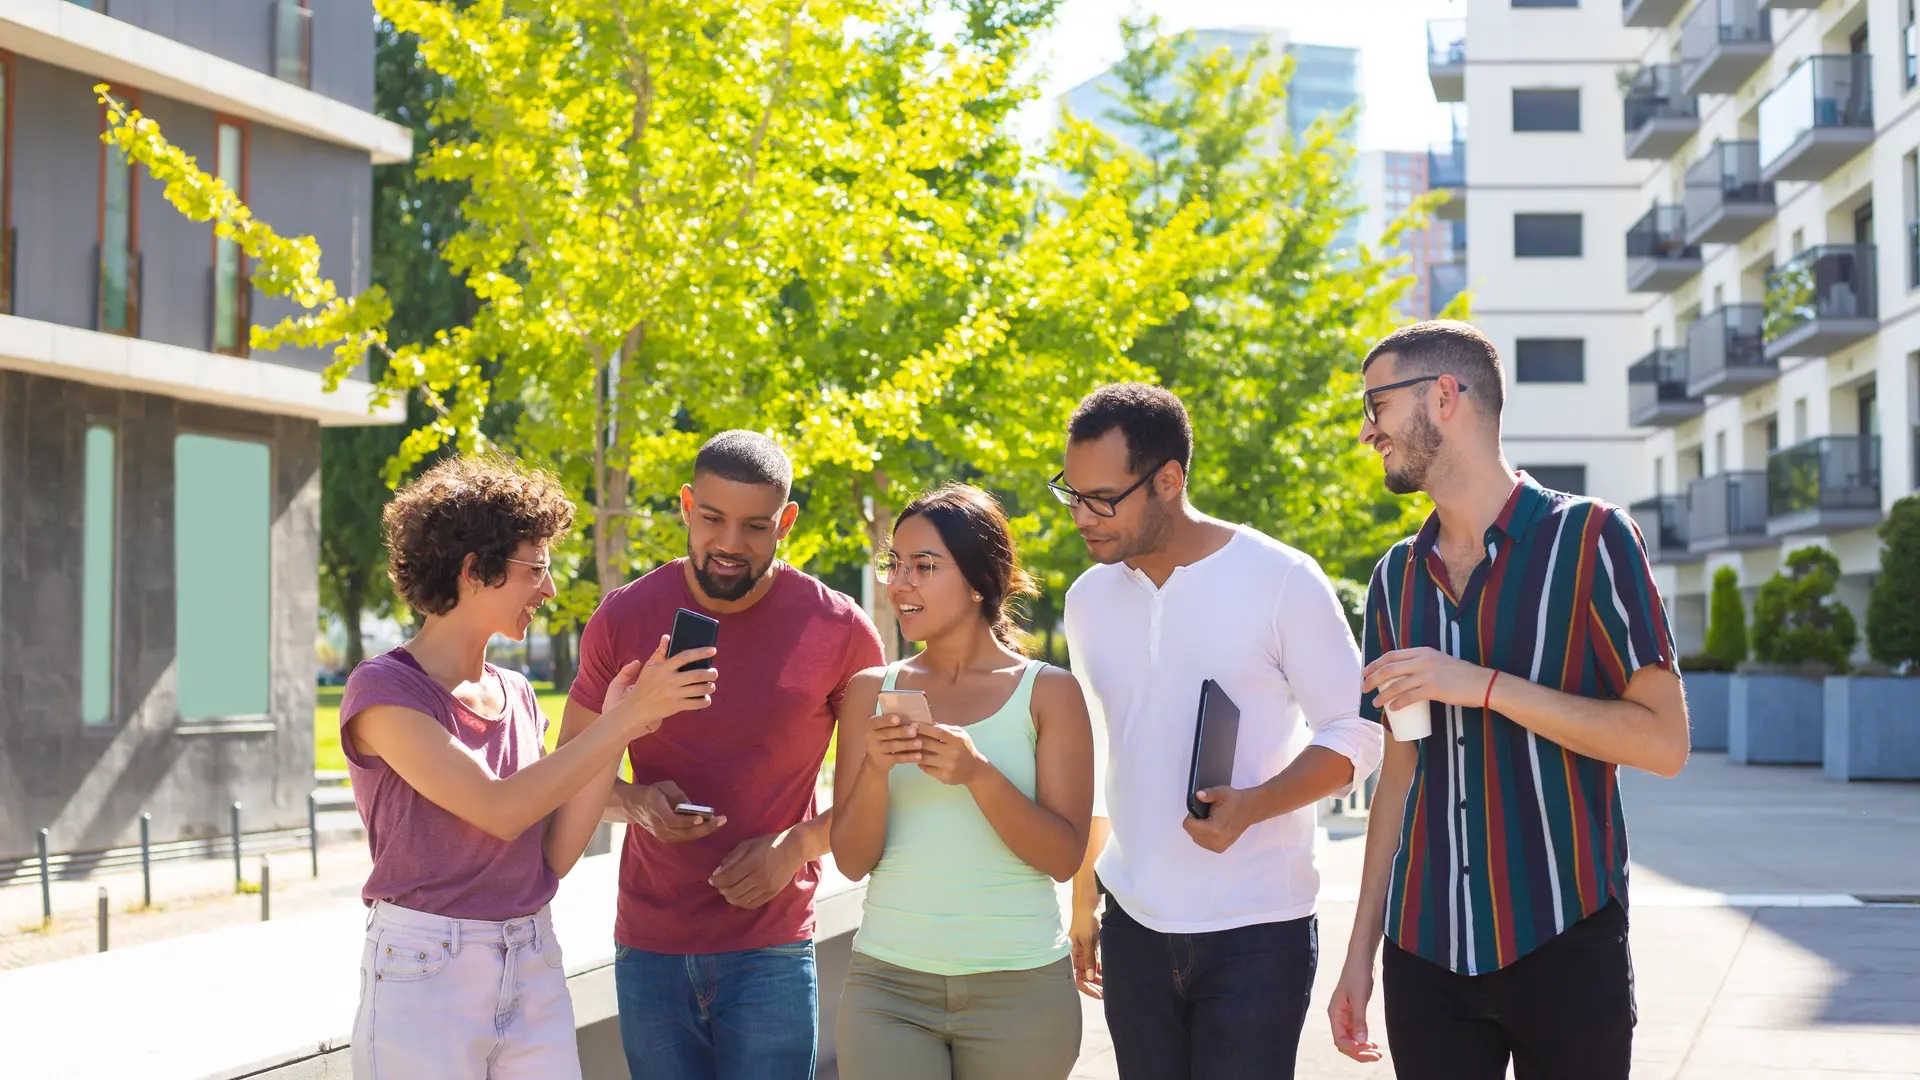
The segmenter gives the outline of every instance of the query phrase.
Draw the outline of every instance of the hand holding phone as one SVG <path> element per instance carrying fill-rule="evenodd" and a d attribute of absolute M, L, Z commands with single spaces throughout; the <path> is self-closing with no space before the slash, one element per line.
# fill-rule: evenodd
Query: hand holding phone
<path fill-rule="evenodd" d="M 871 720 L 866 738 L 866 749 L 869 757 L 879 768 L 888 769 L 897 764 L 919 764 L 923 759 L 924 737 L 921 733 L 935 726 L 924 692 L 904 690 L 882 690 L 879 695 L 877 715 Z"/>
<path fill-rule="evenodd" d="M 674 803 L 673 812 L 679 815 L 700 818 L 710 818 L 714 816 L 714 811 L 712 807 L 700 805 L 684 801 Z"/>
<path fill-rule="evenodd" d="M 689 650 L 716 647 L 719 628 L 718 621 L 687 609 L 681 608 L 676 611 L 667 656 L 670 662 Z M 675 666 L 686 668 L 712 666 L 711 656 Z"/>

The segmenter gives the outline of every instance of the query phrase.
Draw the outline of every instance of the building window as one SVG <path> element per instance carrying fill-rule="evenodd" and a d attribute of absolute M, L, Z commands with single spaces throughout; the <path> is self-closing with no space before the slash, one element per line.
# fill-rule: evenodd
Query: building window
<path fill-rule="evenodd" d="M 115 430 L 109 426 L 95 425 L 86 429 L 84 454 L 81 625 L 81 720 L 88 725 L 109 723 L 113 720 L 115 627 L 117 457 Z"/>
<path fill-rule="evenodd" d="M 213 351 L 245 356 L 248 345 L 250 291 L 245 274 L 244 257 L 236 241 L 215 235 L 214 246 Z M 216 124 L 215 173 L 244 203 L 248 196 L 246 185 L 247 129 L 237 122 L 222 120 Z"/>
<path fill-rule="evenodd" d="M 1515 213 L 1514 218 L 1514 254 L 1516 258 L 1579 258 L 1582 254 L 1582 216 L 1577 213 Z"/>
<path fill-rule="evenodd" d="M 184 721 L 265 717 L 269 712 L 270 668 L 271 453 L 262 443 L 188 434 L 175 438 L 175 534 L 176 666 L 179 718 Z"/>
<path fill-rule="evenodd" d="M 1511 0 L 1511 7 L 1516 8 L 1578 8 L 1578 0 Z"/>
<path fill-rule="evenodd" d="M 1904 239 L 1909 289 L 1920 288 L 1920 151 L 1910 151 L 1903 157 L 1903 174 L 1905 218 L 1906 233 Z"/>
<path fill-rule="evenodd" d="M 1911 90 L 1920 82 L 1920 27 L 1916 27 L 1916 0 L 1902 0 L 1902 17 L 1901 34 L 1903 58 L 1902 74 L 1905 88 Z"/>
<path fill-rule="evenodd" d="M 274 49 L 273 72 L 275 77 L 301 87 L 311 88 L 312 28 L 312 13 L 309 9 L 309 0 L 274 0 Z"/>
<path fill-rule="evenodd" d="M 1513 89 L 1512 94 L 1513 131 L 1518 132 L 1578 132 L 1580 128 L 1580 94 L 1578 89 Z"/>
<path fill-rule="evenodd" d="M 1586 495 L 1586 468 L 1582 465 L 1524 465 L 1519 467 L 1543 487 L 1575 495 Z"/>
<path fill-rule="evenodd" d="M 10 213 L 11 194 L 10 115 L 12 65 L 8 54 L 0 53 L 0 314 L 13 314 L 14 256 L 14 236 Z"/>
<path fill-rule="evenodd" d="M 1584 339 L 1518 339 L 1515 348 L 1515 381 L 1522 383 L 1584 383 Z"/>
<path fill-rule="evenodd" d="M 137 336 L 139 323 L 140 265 L 138 250 L 138 196 L 135 164 L 116 143 L 103 142 L 101 152 L 101 197 L 99 213 L 99 245 L 96 329 L 111 333 Z M 129 95 L 129 107 L 137 104 Z M 103 132 L 106 123 L 103 108 Z"/>

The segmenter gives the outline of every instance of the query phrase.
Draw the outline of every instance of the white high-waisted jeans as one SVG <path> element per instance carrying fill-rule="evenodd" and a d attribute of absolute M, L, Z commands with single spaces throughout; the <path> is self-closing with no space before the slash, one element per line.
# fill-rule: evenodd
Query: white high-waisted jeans
<path fill-rule="evenodd" d="M 453 919 L 379 902 L 370 910 L 360 971 L 361 997 L 352 1037 L 352 1063 L 355 1080 L 515 1080 L 521 1078 L 576 1080 L 580 1077 L 574 1019 L 559 946 L 554 939 L 549 911 L 545 907 L 531 916 L 499 922 Z"/>

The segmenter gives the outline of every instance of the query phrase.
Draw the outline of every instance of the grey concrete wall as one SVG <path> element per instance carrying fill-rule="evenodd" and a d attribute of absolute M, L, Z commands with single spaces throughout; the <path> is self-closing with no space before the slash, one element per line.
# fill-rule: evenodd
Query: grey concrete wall
<path fill-rule="evenodd" d="M 155 841 L 219 835 L 227 829 L 227 805 L 236 798 L 244 803 L 246 829 L 290 828 L 305 824 L 305 798 L 312 785 L 320 434 L 311 421 L 241 412 L 14 372 L 0 372 L 0 859 L 27 855 L 39 827 L 49 827 L 55 851 L 84 851 L 137 842 L 138 813 L 151 812 Z M 188 735 L 176 730 L 173 475 L 174 438 L 184 432 L 260 440 L 272 448 L 270 731 Z M 90 727 L 80 721 L 82 542 L 85 430 L 103 420 L 118 429 L 116 644 L 112 722 Z"/>
<path fill-rule="evenodd" d="M 275 0 L 107 0 L 103 10 L 110 16 L 258 71 L 272 75 Z M 313 91 L 368 111 L 373 107 L 374 18 L 371 0 L 312 0 L 312 87 Z"/>
<path fill-rule="evenodd" d="M 100 112 L 86 74 L 19 59 L 13 109 L 13 221 L 17 232 L 16 315 L 90 329 L 95 323 L 101 175 Z M 349 294 L 363 290 L 370 280 L 372 172 L 366 154 L 256 124 L 249 126 L 247 197 L 256 214 L 285 236 L 314 235 L 322 247 L 322 270 Z M 213 227 L 186 219 L 164 197 L 162 185 L 142 175 L 136 180 L 142 273 L 140 337 L 195 349 L 212 347 Z M 217 119 L 213 112 L 152 95 L 141 95 L 139 105 L 170 140 L 211 169 Z M 255 358 L 315 370 L 325 367 L 332 355 L 325 350 L 285 350 Z M 289 300 L 268 300 L 255 291 L 252 308 L 253 322 L 267 326 L 298 310 Z"/>

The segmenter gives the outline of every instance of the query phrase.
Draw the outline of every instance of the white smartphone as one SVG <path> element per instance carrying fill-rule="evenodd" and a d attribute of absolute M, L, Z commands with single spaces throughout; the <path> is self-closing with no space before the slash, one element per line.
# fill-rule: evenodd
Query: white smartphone
<path fill-rule="evenodd" d="M 713 817 L 714 813 L 713 808 L 687 802 L 681 802 L 674 805 L 673 809 L 676 814 L 688 816 Z"/>
<path fill-rule="evenodd" d="M 881 715 L 898 715 L 911 723 L 918 723 L 931 727 L 935 724 L 925 693 L 920 690 L 880 690 L 878 698 L 878 710 Z"/>

